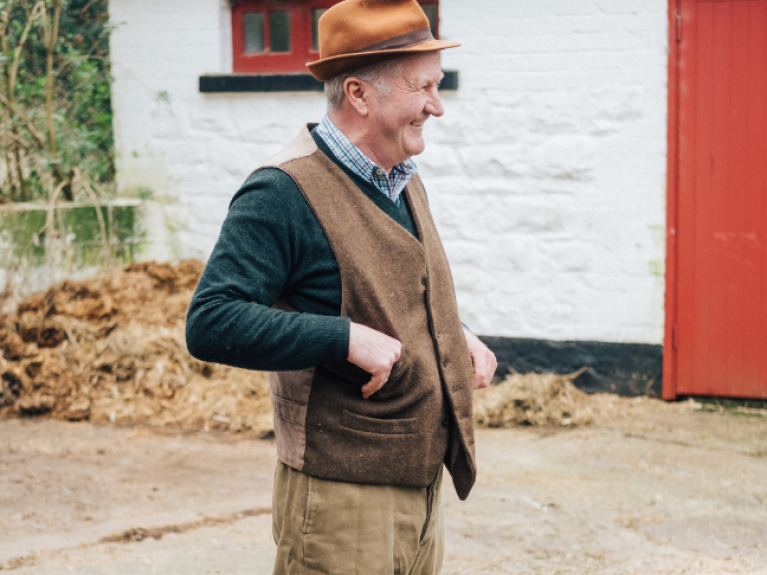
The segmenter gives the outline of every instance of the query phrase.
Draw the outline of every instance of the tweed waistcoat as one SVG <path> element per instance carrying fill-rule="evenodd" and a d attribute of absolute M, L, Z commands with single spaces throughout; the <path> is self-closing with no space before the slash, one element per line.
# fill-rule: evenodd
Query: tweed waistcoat
<path fill-rule="evenodd" d="M 277 167 L 292 177 L 320 223 L 338 262 L 342 284 L 341 315 L 402 341 L 402 353 L 385 385 L 368 399 L 363 399 L 361 389 L 371 375 L 349 362 L 323 365 L 299 371 L 270 373 L 277 454 L 284 463 L 311 476 L 354 483 L 383 484 L 425 487 L 434 479 L 443 461 L 449 470 L 459 497 L 465 500 L 476 478 L 472 408 L 472 364 L 459 317 L 450 270 L 419 177 L 414 175 L 404 192 L 418 233 L 417 239 L 384 212 L 316 145 L 307 126 L 293 143 L 261 167 Z"/>

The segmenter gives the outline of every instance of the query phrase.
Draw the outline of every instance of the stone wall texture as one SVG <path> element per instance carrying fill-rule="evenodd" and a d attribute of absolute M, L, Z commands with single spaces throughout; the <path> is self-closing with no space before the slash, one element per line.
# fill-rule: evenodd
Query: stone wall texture
<path fill-rule="evenodd" d="M 477 334 L 559 340 L 661 343 L 663 327 L 667 80 L 667 0 L 441 0 L 441 37 L 462 42 L 463 47 L 443 52 L 443 68 L 459 71 L 459 90 L 443 93 L 445 116 L 427 122 L 427 151 L 416 159 L 453 269 L 463 319 Z M 113 96 L 120 190 L 126 195 L 151 193 L 158 207 L 152 223 L 158 242 L 154 254 L 161 258 L 195 257 L 205 259 L 214 245 L 231 196 L 252 169 L 291 140 L 305 121 L 318 121 L 326 107 L 321 93 L 243 94 L 201 94 L 197 88 L 200 74 L 232 72 L 229 0 L 111 0 L 110 11 L 116 27 L 111 40 L 114 78 Z"/>

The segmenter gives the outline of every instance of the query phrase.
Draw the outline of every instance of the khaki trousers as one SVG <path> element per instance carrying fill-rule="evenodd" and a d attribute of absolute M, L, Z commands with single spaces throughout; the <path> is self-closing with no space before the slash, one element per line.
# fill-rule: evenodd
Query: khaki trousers
<path fill-rule="evenodd" d="M 432 484 L 424 488 L 378 485 L 367 485 L 329 481 L 309 476 L 278 461 L 273 496 L 273 535 L 278 549 L 273 575 L 438 575 L 441 569 L 444 550 L 443 514 L 440 496 L 442 475 L 441 468 Z"/>

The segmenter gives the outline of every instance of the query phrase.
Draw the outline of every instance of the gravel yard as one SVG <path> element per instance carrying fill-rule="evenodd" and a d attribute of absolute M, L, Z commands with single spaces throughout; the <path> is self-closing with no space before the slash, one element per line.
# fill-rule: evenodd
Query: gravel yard
<path fill-rule="evenodd" d="M 759 414 L 693 411 L 673 413 L 658 402 L 649 402 L 629 417 L 587 427 L 478 429 L 479 480 L 467 503 L 458 501 L 447 483 L 447 550 L 443 574 L 678 574 L 767 573 L 767 418 Z M 269 575 L 274 551 L 271 539 L 270 492 L 275 455 L 272 441 L 215 432 L 190 433 L 50 420 L 0 420 L 0 568 L 16 575 L 76 573 L 86 575 L 168 574 Z"/>

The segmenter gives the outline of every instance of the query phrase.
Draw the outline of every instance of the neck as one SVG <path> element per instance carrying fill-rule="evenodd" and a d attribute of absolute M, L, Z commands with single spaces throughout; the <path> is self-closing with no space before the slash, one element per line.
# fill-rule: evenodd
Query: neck
<path fill-rule="evenodd" d="M 379 139 L 373 130 L 363 122 L 354 117 L 350 118 L 345 114 L 329 110 L 328 113 L 329 118 L 351 143 L 355 145 L 362 153 L 374 163 L 388 173 L 390 173 L 394 166 L 401 162 L 386 158 L 383 152 L 377 144 Z"/>

